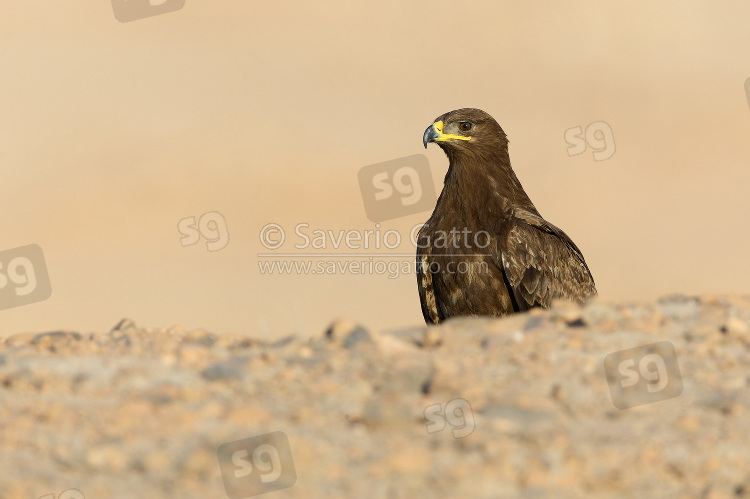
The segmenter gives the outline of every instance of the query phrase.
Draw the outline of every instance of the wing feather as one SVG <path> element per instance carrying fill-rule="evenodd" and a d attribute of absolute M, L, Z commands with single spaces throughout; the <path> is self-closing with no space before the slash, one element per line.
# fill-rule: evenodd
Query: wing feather
<path fill-rule="evenodd" d="M 539 216 L 526 210 L 516 208 L 505 241 L 498 241 L 498 256 L 519 310 L 526 310 L 535 306 L 549 307 L 554 299 L 560 298 L 580 303 L 596 293 L 595 283 L 579 249 L 565 233 Z"/>
<path fill-rule="evenodd" d="M 441 318 L 438 309 L 433 282 L 433 278 L 428 261 L 429 249 L 424 249 L 420 248 L 417 253 L 416 271 L 422 312 L 426 323 L 436 324 L 440 322 Z"/>

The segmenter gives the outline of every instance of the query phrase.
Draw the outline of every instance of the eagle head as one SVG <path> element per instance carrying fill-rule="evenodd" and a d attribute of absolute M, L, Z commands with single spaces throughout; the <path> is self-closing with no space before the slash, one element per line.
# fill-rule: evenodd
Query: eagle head
<path fill-rule="evenodd" d="M 448 112 L 437 118 L 425 131 L 423 137 L 423 142 L 425 149 L 428 143 L 435 142 L 450 156 L 464 152 L 479 153 L 483 150 L 490 151 L 507 150 L 508 141 L 505 133 L 495 119 L 487 113 L 479 109 L 465 108 Z"/>

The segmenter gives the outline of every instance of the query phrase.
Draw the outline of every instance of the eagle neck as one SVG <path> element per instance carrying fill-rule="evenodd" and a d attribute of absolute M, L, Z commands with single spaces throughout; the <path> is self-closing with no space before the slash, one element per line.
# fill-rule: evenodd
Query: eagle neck
<path fill-rule="evenodd" d="M 471 219 L 484 227 L 488 227 L 487 223 L 494 224 L 510 216 L 514 208 L 522 208 L 533 213 L 539 214 L 520 183 L 511 166 L 507 151 L 505 155 L 496 155 L 485 158 L 473 155 L 461 157 L 449 157 L 450 165 L 444 181 L 443 196 L 447 194 L 446 201 L 450 204 L 458 204 L 448 208 L 472 215 Z"/>

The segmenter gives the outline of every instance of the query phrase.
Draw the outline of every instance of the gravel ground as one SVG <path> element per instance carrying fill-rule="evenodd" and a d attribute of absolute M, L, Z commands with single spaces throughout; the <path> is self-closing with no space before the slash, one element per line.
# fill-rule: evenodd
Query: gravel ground
<path fill-rule="evenodd" d="M 107 333 L 50 332 L 17 334 L 3 338 L 0 347 L 0 497 L 57 499 L 134 498 L 241 498 L 263 493 L 268 498 L 577 497 L 750 497 L 750 297 L 671 296 L 652 303 L 618 304 L 596 300 L 582 308 L 566 303 L 498 320 L 479 318 L 454 319 L 441 326 L 376 333 L 343 319 L 310 340 L 292 336 L 270 344 L 247 337 L 174 327 L 167 330 L 142 328 L 125 319 Z"/>

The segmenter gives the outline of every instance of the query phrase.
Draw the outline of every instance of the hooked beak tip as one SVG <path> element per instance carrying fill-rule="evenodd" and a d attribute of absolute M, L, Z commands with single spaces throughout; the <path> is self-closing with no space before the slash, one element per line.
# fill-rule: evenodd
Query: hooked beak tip
<path fill-rule="evenodd" d="M 423 144 L 426 150 L 428 142 L 435 142 L 438 137 L 439 139 L 439 134 L 435 129 L 434 124 L 428 127 L 425 131 L 423 137 Z"/>

